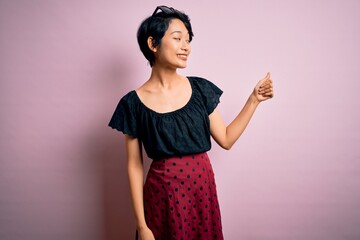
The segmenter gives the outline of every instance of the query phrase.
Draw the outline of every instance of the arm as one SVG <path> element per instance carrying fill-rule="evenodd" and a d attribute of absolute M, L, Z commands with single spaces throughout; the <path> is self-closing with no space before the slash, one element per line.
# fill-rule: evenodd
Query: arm
<path fill-rule="evenodd" d="M 125 141 L 127 157 L 128 165 L 128 174 L 130 191 L 133 209 L 135 214 L 137 230 L 139 231 L 140 239 L 144 240 L 147 239 L 155 239 L 151 231 L 147 226 L 145 219 L 144 212 L 143 189 L 144 176 L 143 173 L 144 169 L 143 166 L 143 162 L 141 145 L 136 137 L 134 138 L 128 135 L 125 135 Z"/>
<path fill-rule="evenodd" d="M 211 134 L 214 139 L 222 148 L 229 150 L 241 135 L 245 129 L 254 113 L 259 103 L 263 101 L 273 97 L 272 80 L 270 80 L 270 74 L 268 73 L 265 78 L 258 82 L 252 93 L 241 111 L 233 121 L 227 126 L 225 124 L 221 117 L 216 109 L 209 115 L 210 121 L 210 128 Z"/>

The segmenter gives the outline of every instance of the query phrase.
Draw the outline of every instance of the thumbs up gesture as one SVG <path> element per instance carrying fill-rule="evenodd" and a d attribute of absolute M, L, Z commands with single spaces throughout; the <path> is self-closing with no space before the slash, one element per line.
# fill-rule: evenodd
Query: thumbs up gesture
<path fill-rule="evenodd" d="M 268 72 L 266 76 L 261 80 L 258 82 L 254 89 L 253 94 L 259 102 L 264 101 L 273 97 L 274 96 L 273 89 L 273 84 L 271 79 L 270 78 L 270 73 Z"/>

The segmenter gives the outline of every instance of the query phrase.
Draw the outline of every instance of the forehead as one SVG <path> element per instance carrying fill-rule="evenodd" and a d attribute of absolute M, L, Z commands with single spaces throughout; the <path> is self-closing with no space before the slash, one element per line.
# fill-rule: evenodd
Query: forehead
<path fill-rule="evenodd" d="M 177 19 L 172 19 L 169 24 L 169 26 L 166 32 L 168 34 L 170 34 L 174 32 L 183 33 L 188 33 L 188 31 L 184 24 L 181 20 Z"/>

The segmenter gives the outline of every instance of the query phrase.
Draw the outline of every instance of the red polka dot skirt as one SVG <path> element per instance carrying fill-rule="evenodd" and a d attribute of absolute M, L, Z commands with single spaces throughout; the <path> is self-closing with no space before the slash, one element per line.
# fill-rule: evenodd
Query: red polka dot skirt
<path fill-rule="evenodd" d="M 152 231 L 157 240 L 223 240 L 220 210 L 216 191 L 216 187 L 213 170 L 209 159 L 207 153 L 202 153 L 188 156 L 176 157 L 152 162 L 144 187 L 144 195 L 145 217 L 148 226 Z"/>

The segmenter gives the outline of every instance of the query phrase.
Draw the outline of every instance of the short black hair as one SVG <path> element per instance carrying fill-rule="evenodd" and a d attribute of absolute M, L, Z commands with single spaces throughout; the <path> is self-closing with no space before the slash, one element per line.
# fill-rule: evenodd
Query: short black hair
<path fill-rule="evenodd" d="M 151 68 L 155 62 L 155 58 L 154 54 L 149 47 L 147 41 L 150 36 L 153 38 L 153 42 L 154 46 L 158 46 L 161 44 L 161 40 L 165 34 L 167 30 L 172 19 L 178 19 L 182 21 L 188 31 L 189 35 L 189 40 L 192 41 L 193 35 L 192 28 L 189 17 L 184 13 L 174 9 L 171 13 L 166 13 L 162 11 L 152 15 L 144 20 L 140 25 L 137 32 L 137 38 L 139 46 L 146 59 L 149 61 Z"/>

